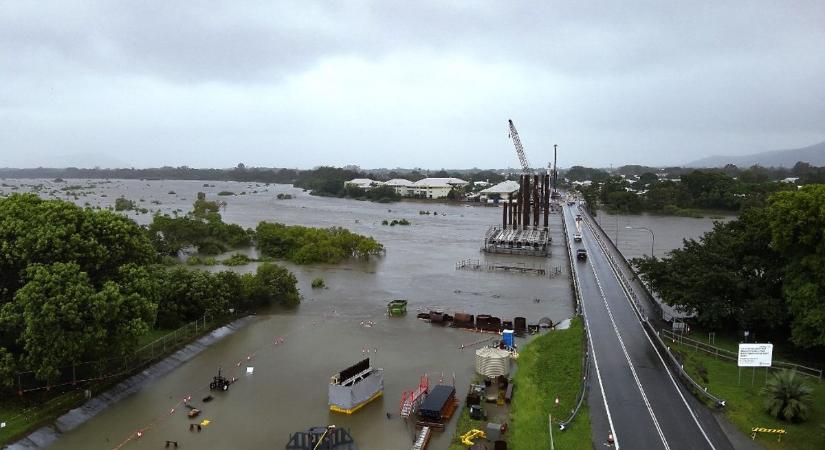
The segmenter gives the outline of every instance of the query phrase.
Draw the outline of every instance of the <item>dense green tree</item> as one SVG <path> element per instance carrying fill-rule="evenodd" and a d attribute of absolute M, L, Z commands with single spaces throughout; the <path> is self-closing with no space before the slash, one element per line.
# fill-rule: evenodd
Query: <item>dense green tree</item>
<path fill-rule="evenodd" d="M 629 177 L 636 176 L 640 176 L 646 173 L 654 173 L 658 170 L 653 167 L 638 165 L 625 165 L 617 168 L 615 173 Z"/>
<path fill-rule="evenodd" d="M 16 194 L 0 200 L 0 247 L 0 302 L 9 301 L 16 291 L 22 284 L 25 271 L 32 264 L 75 263 L 95 284 L 113 277 L 120 266 L 128 263 L 145 264 L 156 261 L 157 255 L 150 241 L 135 222 L 118 214 L 81 208 L 70 203 L 57 200 L 43 200 L 33 194 Z"/>
<path fill-rule="evenodd" d="M 253 304 L 263 306 L 277 304 L 288 306 L 296 306 L 300 301 L 300 295 L 297 288 L 297 280 L 293 274 L 283 267 L 279 265 L 271 263 L 264 263 L 258 267 L 254 276 L 248 274 L 243 277 L 244 296 Z"/>
<path fill-rule="evenodd" d="M 646 187 L 658 181 L 658 176 L 654 173 L 650 172 L 646 172 L 641 174 L 637 182 L 641 187 Z"/>
<path fill-rule="evenodd" d="M 471 173 L 468 180 L 472 182 L 479 181 L 489 182 L 493 184 L 499 183 L 505 180 L 504 176 L 494 171 L 490 170 L 479 170 Z"/>
<path fill-rule="evenodd" d="M 20 347 L 20 359 L 25 366 L 33 370 L 39 379 L 48 380 L 60 374 L 60 368 L 81 361 L 120 356 L 133 347 L 139 337 L 147 332 L 154 319 L 155 307 L 151 302 L 137 293 L 124 294 L 116 283 L 107 280 L 98 291 L 77 263 L 57 263 L 50 265 L 31 265 L 26 272 L 26 284 L 17 291 L 12 302 L 4 304 L 0 313 L 0 324 L 3 328 L 19 331 L 17 343 Z"/>
<path fill-rule="evenodd" d="M 667 303 L 683 310 L 696 312 L 696 320 L 705 327 L 716 329 L 729 327 L 733 323 L 740 329 L 758 330 L 774 332 L 783 330 L 789 318 L 782 297 L 782 282 L 784 258 L 766 243 L 770 242 L 769 214 L 763 209 L 751 209 L 742 214 L 739 219 L 725 223 L 717 223 L 712 231 L 705 234 L 698 240 L 685 240 L 683 248 L 672 251 L 667 259 L 637 259 L 633 261 L 645 281 Z"/>
<path fill-rule="evenodd" d="M 226 313 L 230 306 L 231 299 L 225 296 L 226 292 L 218 286 L 219 279 L 208 272 L 197 270 L 190 270 L 184 267 L 176 267 L 165 272 L 161 282 L 161 296 L 158 305 L 158 326 L 162 328 L 174 328 L 188 322 L 198 319 L 206 313 L 212 317 L 218 317 Z"/>
<path fill-rule="evenodd" d="M 245 230 L 237 224 L 228 224 L 222 221 L 221 215 L 217 212 L 219 208 L 218 203 L 207 201 L 203 193 L 199 193 L 192 212 L 182 217 L 173 217 L 166 215 L 156 214 L 148 228 L 148 234 L 159 253 L 176 257 L 182 249 L 194 245 L 201 254 L 216 255 L 224 252 L 232 248 L 246 247 L 252 245 L 252 237 L 249 230 Z"/>
<path fill-rule="evenodd" d="M 563 176 L 572 181 L 585 181 L 589 180 L 597 183 L 606 179 L 610 176 L 606 171 L 599 169 L 589 168 L 581 166 L 572 166 L 564 172 Z"/>
<path fill-rule="evenodd" d="M 342 228 L 333 227 L 328 229 L 314 228 L 299 226 L 288 226 L 278 223 L 260 222 L 257 227 L 256 232 L 257 245 L 262 254 L 267 256 L 287 259 L 299 264 L 304 264 L 322 262 L 334 263 L 350 257 L 366 257 L 380 254 L 384 247 L 373 238 L 356 234 Z"/>
<path fill-rule="evenodd" d="M 667 180 L 665 181 L 657 182 L 650 185 L 644 197 L 644 201 L 647 209 L 655 211 L 661 210 L 668 206 L 675 206 L 681 208 L 686 208 L 691 207 L 690 197 L 688 192 L 682 184 Z"/>
<path fill-rule="evenodd" d="M 772 247 L 786 258 L 787 264 L 784 282 L 784 295 L 793 318 L 791 330 L 794 343 L 802 347 L 825 346 L 825 185 L 810 185 L 796 191 L 779 192 L 771 198 L 769 207 Z"/>
<path fill-rule="evenodd" d="M 302 171 L 294 182 L 294 186 L 310 190 L 312 194 L 326 196 L 346 196 L 345 182 L 357 178 L 367 178 L 364 174 L 355 171 L 332 167 L 324 166 L 308 171 Z"/>
<path fill-rule="evenodd" d="M 372 188 L 366 191 L 363 196 L 365 198 L 372 201 L 383 203 L 391 202 L 400 200 L 400 195 L 398 195 L 393 187 L 385 185 L 381 185 Z"/>

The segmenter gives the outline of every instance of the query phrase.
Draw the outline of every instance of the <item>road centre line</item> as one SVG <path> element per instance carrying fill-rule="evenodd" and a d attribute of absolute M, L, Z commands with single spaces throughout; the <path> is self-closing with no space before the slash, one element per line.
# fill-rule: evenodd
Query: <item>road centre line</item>
<path fill-rule="evenodd" d="M 610 308 L 607 302 L 604 292 L 597 274 L 592 264 L 589 264 L 597 283 L 604 304 L 609 316 L 612 326 L 617 337 L 621 348 L 632 374 L 647 409 L 662 442 L 666 450 L 670 450 L 670 447 L 665 437 L 662 429 L 656 417 L 635 369 L 614 319 Z"/>

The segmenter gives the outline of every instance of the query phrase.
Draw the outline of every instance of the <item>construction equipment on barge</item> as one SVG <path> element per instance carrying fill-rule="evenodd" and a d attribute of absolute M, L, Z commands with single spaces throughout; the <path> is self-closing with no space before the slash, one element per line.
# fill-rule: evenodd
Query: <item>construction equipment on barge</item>
<path fill-rule="evenodd" d="M 455 387 L 450 385 L 436 385 L 426 397 L 419 407 L 419 419 L 417 426 L 427 426 L 434 429 L 443 430 L 446 424 L 455 412 L 459 405 L 459 401 L 455 398 Z"/>
<path fill-rule="evenodd" d="M 357 450 L 355 442 L 348 430 L 337 428 L 334 424 L 326 427 L 314 427 L 305 432 L 299 432 L 290 434 L 289 442 L 285 445 L 285 450 Z"/>
<path fill-rule="evenodd" d="M 416 413 L 418 408 L 423 400 L 429 392 L 429 379 L 426 374 L 421 376 L 418 387 L 415 390 L 403 392 L 399 408 L 400 416 L 405 420 Z"/>
<path fill-rule="evenodd" d="M 546 256 L 550 255 L 549 215 L 551 208 L 551 199 L 557 196 L 555 189 L 550 186 L 550 172 L 539 174 L 534 172 L 527 159 L 517 131 L 512 120 L 508 120 L 509 135 L 512 140 L 522 168 L 522 173 L 519 178 L 519 190 L 516 196 L 510 196 L 508 200 L 502 204 L 502 227 L 490 227 L 485 236 L 482 250 L 486 252 L 538 256 Z M 552 172 L 555 178 L 555 167 Z M 539 222 L 543 216 L 543 223 Z"/>
<path fill-rule="evenodd" d="M 383 395 L 384 386 L 383 369 L 375 368 L 370 365 L 370 359 L 366 358 L 354 365 L 332 376 L 329 384 L 328 393 L 329 407 L 331 411 L 349 414 L 354 413 L 367 404 Z"/>

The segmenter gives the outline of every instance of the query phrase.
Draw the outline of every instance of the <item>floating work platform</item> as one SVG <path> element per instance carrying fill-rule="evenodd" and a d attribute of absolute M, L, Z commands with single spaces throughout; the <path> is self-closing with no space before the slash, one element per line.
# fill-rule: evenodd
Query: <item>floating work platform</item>
<path fill-rule="evenodd" d="M 400 316 L 406 314 L 407 300 L 396 299 L 389 302 L 387 306 L 388 316 Z"/>
<path fill-rule="evenodd" d="M 455 390 L 454 386 L 448 385 L 436 385 L 430 392 L 421 404 L 419 408 L 419 416 L 421 420 L 416 424 L 419 426 L 427 426 L 436 429 L 443 430 L 446 424 L 450 419 L 459 405 L 459 403 L 455 396 Z"/>
<path fill-rule="evenodd" d="M 355 442 L 348 430 L 336 427 L 333 425 L 326 427 L 314 427 L 305 432 L 299 432 L 291 434 L 289 441 L 285 447 L 286 450 L 357 450 Z"/>
<path fill-rule="evenodd" d="M 502 271 L 518 273 L 532 274 L 542 276 L 548 275 L 548 270 L 541 266 L 529 266 L 521 264 L 517 265 L 494 264 L 486 263 L 482 263 L 481 261 L 472 259 L 465 259 L 456 263 L 456 269 L 472 270 L 477 271 L 486 271 L 490 272 L 495 271 Z M 549 272 L 552 277 L 561 273 L 560 266 L 555 268 Z"/>
<path fill-rule="evenodd" d="M 382 396 L 384 388 L 383 369 L 371 367 L 369 357 L 336 374 L 331 378 L 328 390 L 330 411 L 348 414 L 353 414 L 365 405 Z"/>
<path fill-rule="evenodd" d="M 504 228 L 497 226 L 491 226 L 485 234 L 482 250 L 486 252 L 508 254 L 534 256 L 550 256 L 550 245 L 552 240 L 547 228 L 529 226 L 525 227 L 519 226 L 508 226 Z"/>

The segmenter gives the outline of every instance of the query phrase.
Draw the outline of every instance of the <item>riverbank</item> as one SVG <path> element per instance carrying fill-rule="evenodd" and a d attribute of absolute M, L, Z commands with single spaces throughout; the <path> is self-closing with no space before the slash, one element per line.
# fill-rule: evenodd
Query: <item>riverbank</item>
<path fill-rule="evenodd" d="M 825 437 L 825 382 L 814 378 L 799 375 L 813 390 L 810 407 L 810 416 L 805 423 L 789 423 L 773 418 L 766 412 L 763 404 L 764 396 L 762 389 L 765 384 L 766 370 L 761 368 L 756 369 L 746 368 L 740 370 L 734 362 L 720 359 L 686 345 L 672 342 L 672 348 L 684 363 L 684 368 L 694 379 L 703 381 L 710 391 L 726 400 L 724 416 L 744 434 L 750 435 L 754 427 L 773 429 L 784 429 L 786 432 L 778 442 L 777 435 L 760 433 L 754 441 L 769 449 L 799 450 L 820 448 Z"/>
<path fill-rule="evenodd" d="M 558 422 L 566 419 L 575 407 L 583 375 L 582 370 L 584 327 L 580 317 L 573 318 L 568 329 L 551 331 L 532 340 L 520 353 L 514 378 L 515 385 L 509 436 L 509 449 L 526 450 L 538 448 L 550 448 L 550 435 L 548 424 L 548 413 L 553 415 L 553 440 L 557 449 L 591 449 L 591 429 L 588 408 L 584 406 L 565 431 L 559 431 Z"/>
<path fill-rule="evenodd" d="M 84 386 L 83 389 L 98 390 L 102 393 L 85 401 L 83 391 L 78 389 L 66 393 L 58 397 L 59 401 L 40 410 L 31 411 L 23 416 L 26 420 L 0 437 L 0 446 L 13 442 L 8 449 L 29 449 L 46 447 L 59 438 L 61 434 L 75 428 L 101 412 L 116 402 L 137 391 L 148 383 L 165 375 L 194 357 L 215 343 L 241 329 L 253 321 L 255 316 L 245 316 L 224 325 L 208 329 L 194 341 L 177 350 L 170 349 L 170 354 L 147 368 L 137 369 L 128 375 L 91 386 Z"/>

